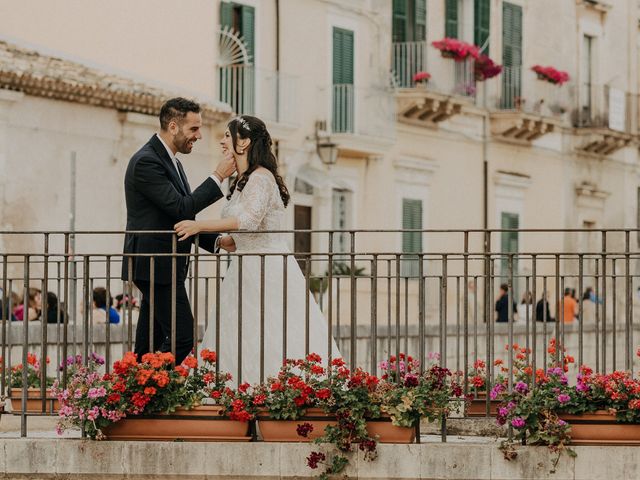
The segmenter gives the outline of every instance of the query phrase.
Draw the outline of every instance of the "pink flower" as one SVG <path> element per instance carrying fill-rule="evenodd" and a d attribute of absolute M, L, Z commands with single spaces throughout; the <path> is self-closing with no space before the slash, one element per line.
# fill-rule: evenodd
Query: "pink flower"
<path fill-rule="evenodd" d="M 571 399 L 571 397 L 567 394 L 561 394 L 557 396 L 557 398 L 558 402 L 562 403 L 566 403 L 570 401 Z"/>
<path fill-rule="evenodd" d="M 525 420 L 521 417 L 516 417 L 512 419 L 511 424 L 514 428 L 521 428 L 525 426 Z"/>
<path fill-rule="evenodd" d="M 106 396 L 106 391 L 104 387 L 99 387 L 97 388 L 90 388 L 88 392 L 88 397 L 92 399 L 99 398 Z"/>
<path fill-rule="evenodd" d="M 420 82 L 427 81 L 431 78 L 431 74 L 427 72 L 421 71 L 416 73 L 413 77 L 413 82 Z"/>

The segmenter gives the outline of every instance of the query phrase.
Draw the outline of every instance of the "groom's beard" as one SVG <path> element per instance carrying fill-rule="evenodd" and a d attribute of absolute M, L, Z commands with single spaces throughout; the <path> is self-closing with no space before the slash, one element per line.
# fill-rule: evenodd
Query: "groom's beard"
<path fill-rule="evenodd" d="M 186 154 L 191 153 L 194 143 L 198 140 L 195 138 L 189 138 L 180 131 L 180 132 L 176 134 L 173 140 L 174 145 L 179 153 Z"/>

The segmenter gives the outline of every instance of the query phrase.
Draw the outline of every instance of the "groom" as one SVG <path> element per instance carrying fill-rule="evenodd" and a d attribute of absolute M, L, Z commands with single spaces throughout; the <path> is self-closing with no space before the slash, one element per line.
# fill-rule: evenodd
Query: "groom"
<path fill-rule="evenodd" d="M 126 231 L 171 231 L 176 223 L 182 220 L 194 220 L 196 214 L 222 197 L 221 182 L 235 171 L 234 157 L 227 157 L 218 164 L 213 174 L 192 191 L 176 153 L 189 154 L 195 142 L 201 138 L 202 121 L 199 104 L 183 98 L 172 98 L 163 105 L 160 112 L 160 130 L 130 159 L 124 180 L 127 211 Z M 142 299 L 135 340 L 135 352 L 139 359 L 149 351 L 171 351 L 171 314 L 172 283 L 175 284 L 176 306 L 176 363 L 180 364 L 193 348 L 193 318 L 184 283 L 187 275 L 188 263 L 186 256 L 177 256 L 176 279 L 172 278 L 172 261 L 170 256 L 154 256 L 154 275 L 151 279 L 149 256 L 128 256 L 124 255 L 122 268 L 122 280 L 129 280 L 129 264 L 132 271 L 131 279 L 142 294 Z M 172 253 L 172 234 L 137 234 L 125 234 L 124 253 L 143 254 Z M 201 234 L 199 245 L 212 253 L 215 249 L 217 234 Z M 182 254 L 191 252 L 192 239 L 177 243 L 177 252 Z M 154 288 L 154 319 L 150 319 L 150 299 L 151 281 Z M 154 322 L 153 344 L 150 349 L 150 321 Z"/>

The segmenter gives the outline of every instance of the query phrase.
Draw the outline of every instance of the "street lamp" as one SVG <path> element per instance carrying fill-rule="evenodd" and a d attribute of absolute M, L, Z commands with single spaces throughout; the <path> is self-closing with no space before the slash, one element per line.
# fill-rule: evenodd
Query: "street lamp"
<path fill-rule="evenodd" d="M 325 122 L 317 121 L 315 125 L 315 132 L 316 150 L 322 162 L 327 165 L 333 165 L 336 163 L 338 155 L 338 147 L 336 143 L 331 142 L 330 135 L 324 130 Z"/>

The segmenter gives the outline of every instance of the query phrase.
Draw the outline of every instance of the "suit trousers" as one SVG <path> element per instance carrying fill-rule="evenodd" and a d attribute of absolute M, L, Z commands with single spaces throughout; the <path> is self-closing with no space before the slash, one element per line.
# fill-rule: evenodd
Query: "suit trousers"
<path fill-rule="evenodd" d="M 142 292 L 142 299 L 135 340 L 135 352 L 138 356 L 139 362 L 145 353 L 152 351 L 171 352 L 171 304 L 172 290 L 171 285 L 154 284 L 154 316 L 153 323 L 154 327 L 152 348 L 150 350 L 150 283 L 145 281 L 135 281 L 135 285 Z M 179 280 L 176 285 L 176 364 L 180 364 L 191 352 L 194 344 L 193 333 L 193 317 L 184 282 Z"/>

